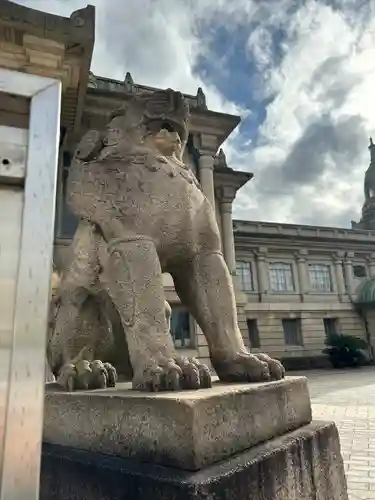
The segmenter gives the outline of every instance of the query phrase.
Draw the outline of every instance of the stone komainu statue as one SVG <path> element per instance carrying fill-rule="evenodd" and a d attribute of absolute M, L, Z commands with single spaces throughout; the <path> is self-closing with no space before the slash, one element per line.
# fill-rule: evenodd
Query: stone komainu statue
<path fill-rule="evenodd" d="M 59 383 L 69 388 L 114 385 L 117 373 L 107 357 L 109 345 L 114 342 L 109 327 L 102 317 L 101 297 L 106 295 L 118 312 L 126 339 L 123 356 L 129 356 L 133 372 L 133 388 L 143 390 L 166 390 L 194 389 L 211 386 L 211 379 L 208 368 L 197 360 L 184 358 L 175 350 L 166 319 L 162 272 L 172 274 L 177 294 L 198 323 L 207 340 L 213 367 L 222 381 L 259 381 L 282 378 L 285 374 L 282 365 L 265 354 L 251 354 L 246 350 L 237 322 L 235 298 L 231 278 L 221 252 L 220 236 L 213 209 L 192 172 L 182 163 L 182 155 L 187 140 L 189 111 L 182 95 L 169 89 L 130 98 L 122 109 L 112 115 L 106 129 L 99 131 L 91 130 L 82 139 L 74 155 L 68 181 L 68 202 L 80 221 L 72 245 L 72 263 L 63 273 L 55 327 L 47 349 L 51 367 Z"/>

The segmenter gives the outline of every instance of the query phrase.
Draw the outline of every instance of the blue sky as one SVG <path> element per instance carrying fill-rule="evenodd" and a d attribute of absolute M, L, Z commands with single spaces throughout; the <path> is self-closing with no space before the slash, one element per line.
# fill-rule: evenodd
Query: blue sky
<path fill-rule="evenodd" d="M 92 70 L 102 76 L 123 79 L 126 72 L 131 71 L 134 82 L 159 87 L 172 87 L 194 95 L 199 85 L 204 89 L 210 109 L 242 115 L 244 121 L 224 145 L 231 168 L 254 172 L 254 179 L 239 192 L 235 204 L 236 218 L 350 227 L 351 219 L 358 220 L 363 199 L 363 176 L 369 162 L 368 137 L 375 132 L 375 1 L 366 0 L 91 0 L 97 9 L 97 31 Z M 23 5 L 67 16 L 76 9 L 86 6 L 86 0 L 17 0 Z"/>

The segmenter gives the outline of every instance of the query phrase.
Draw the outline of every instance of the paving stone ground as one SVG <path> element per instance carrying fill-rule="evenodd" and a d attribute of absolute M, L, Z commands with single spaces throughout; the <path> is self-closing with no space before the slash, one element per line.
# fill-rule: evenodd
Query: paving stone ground
<path fill-rule="evenodd" d="M 317 420 L 331 420 L 335 421 L 339 431 L 343 458 L 345 465 L 350 500 L 375 500 L 375 367 L 342 371 L 332 370 L 300 373 L 308 378 L 313 411 L 313 418 Z"/>

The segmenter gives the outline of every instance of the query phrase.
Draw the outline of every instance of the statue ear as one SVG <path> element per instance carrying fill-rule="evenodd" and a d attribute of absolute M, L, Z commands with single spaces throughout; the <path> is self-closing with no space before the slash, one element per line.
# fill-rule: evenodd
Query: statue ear
<path fill-rule="evenodd" d="M 82 138 L 78 145 L 74 154 L 75 158 L 82 161 L 89 161 L 95 158 L 95 157 L 102 148 L 103 146 L 102 137 L 102 133 L 96 130 L 89 130 Z"/>
<path fill-rule="evenodd" d="M 127 112 L 128 108 L 128 104 L 126 103 L 125 102 L 122 106 L 116 109 L 110 113 L 109 117 L 109 121 L 116 117 L 121 116 L 125 116 Z"/>

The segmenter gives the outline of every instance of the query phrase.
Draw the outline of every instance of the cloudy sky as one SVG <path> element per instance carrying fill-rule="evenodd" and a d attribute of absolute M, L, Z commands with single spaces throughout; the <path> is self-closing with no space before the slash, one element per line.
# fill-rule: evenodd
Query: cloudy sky
<path fill-rule="evenodd" d="M 228 163 L 232 168 L 254 172 L 254 179 L 239 192 L 235 207 L 235 218 L 350 227 L 350 220 L 358 220 L 363 199 L 363 175 L 369 163 L 368 137 L 375 134 L 375 2 L 371 0 L 90 0 L 97 7 L 97 34 L 92 69 L 98 75 L 120 79 L 129 71 L 136 83 L 159 87 L 172 87 L 195 95 L 198 85 L 203 87 L 209 108 L 242 115 L 242 125 L 225 144 Z M 76 9 L 86 6 L 87 0 L 17 0 L 20 4 L 66 16 Z"/>

